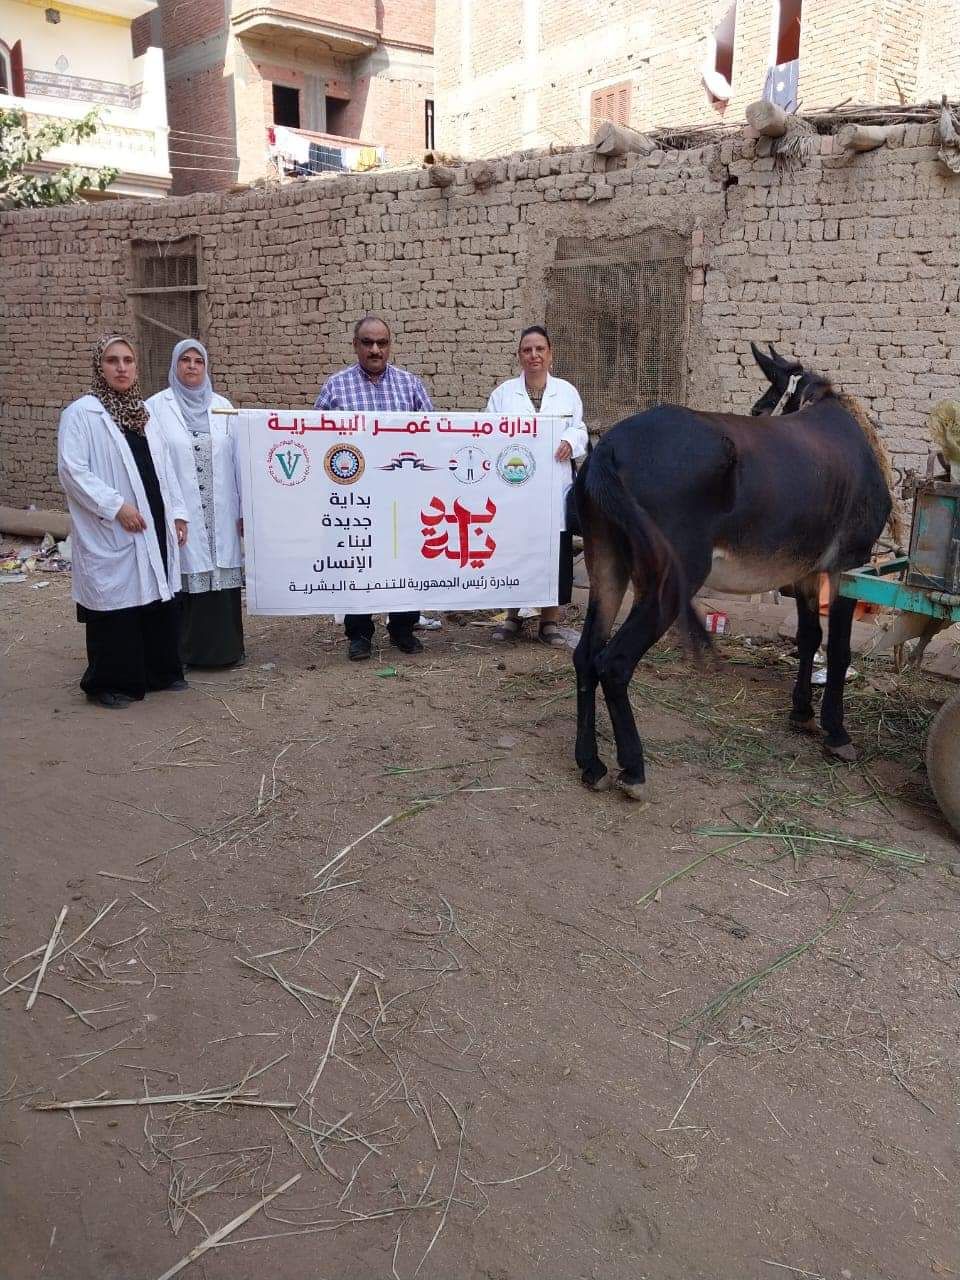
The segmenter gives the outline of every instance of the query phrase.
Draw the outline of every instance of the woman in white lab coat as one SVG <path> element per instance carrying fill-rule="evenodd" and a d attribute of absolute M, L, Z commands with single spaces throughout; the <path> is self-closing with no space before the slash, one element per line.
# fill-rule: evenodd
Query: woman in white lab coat
<path fill-rule="evenodd" d="M 94 348 L 92 390 L 66 407 L 61 415 L 58 438 L 58 473 L 71 513 L 73 590 L 78 619 L 86 624 L 88 665 L 80 684 L 90 701 L 111 709 L 122 709 L 152 690 L 186 689 L 178 646 L 178 610 L 175 595 L 180 576 L 179 551 L 187 539 L 187 513 L 162 434 L 152 422 L 141 397 L 134 348 L 124 337 L 103 337 Z"/>
<path fill-rule="evenodd" d="M 176 344 L 172 352 L 167 388 L 150 398 L 146 405 L 167 443 L 189 514 L 191 537 L 181 556 L 181 657 L 188 667 L 232 667 L 244 661 L 241 591 L 242 581 L 241 508 L 235 438 L 229 417 L 213 411 L 233 408 L 229 400 L 213 392 L 206 349 L 198 341 L 188 338 Z"/>
<path fill-rule="evenodd" d="M 549 335 L 544 327 L 534 324 L 521 333 L 518 349 L 518 358 L 523 374 L 500 384 L 490 396 L 486 408 L 488 414 L 539 414 L 545 416 L 570 416 L 570 423 L 563 432 L 555 456 L 559 463 L 567 464 L 586 455 L 588 436 L 583 421 L 583 406 L 578 392 L 572 384 L 551 374 L 553 354 Z M 560 541 L 560 563 L 558 602 L 540 609 L 538 640 L 551 647 L 568 648 L 558 625 L 559 606 L 570 603 L 572 591 L 573 565 L 572 535 L 563 530 Z M 505 620 L 492 631 L 492 639 L 500 642 L 519 637 L 523 623 L 517 609 L 510 609 Z"/>

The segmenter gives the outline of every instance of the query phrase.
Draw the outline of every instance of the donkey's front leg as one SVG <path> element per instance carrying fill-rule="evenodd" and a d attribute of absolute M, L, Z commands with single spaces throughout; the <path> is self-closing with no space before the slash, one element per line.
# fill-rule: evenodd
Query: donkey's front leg
<path fill-rule="evenodd" d="M 822 630 L 819 618 L 819 577 L 815 573 L 794 584 L 798 626 L 796 639 L 799 659 L 799 666 L 792 694 L 792 709 L 789 721 L 796 729 L 813 732 L 816 724 L 812 698 L 812 687 L 811 680 L 815 656 L 821 644 Z"/>
<path fill-rule="evenodd" d="M 851 655 L 851 632 L 856 601 L 838 595 L 830 606 L 827 654 L 827 680 L 821 708 L 821 724 L 826 735 L 825 752 L 844 761 L 854 762 L 858 753 L 844 727 L 844 688 Z"/>

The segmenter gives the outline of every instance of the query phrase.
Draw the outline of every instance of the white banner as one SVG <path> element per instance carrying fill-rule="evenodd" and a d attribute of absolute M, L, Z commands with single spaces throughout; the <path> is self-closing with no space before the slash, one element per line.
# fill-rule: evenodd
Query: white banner
<path fill-rule="evenodd" d="M 426 609 L 460 610 L 547 605 L 558 599 L 559 534 L 563 526 L 563 496 L 571 481 L 570 463 L 558 463 L 554 456 L 565 421 L 543 417 L 349 412 L 285 410 L 242 410 L 238 414 L 242 482 L 248 611 L 253 614 L 363 614 Z"/>

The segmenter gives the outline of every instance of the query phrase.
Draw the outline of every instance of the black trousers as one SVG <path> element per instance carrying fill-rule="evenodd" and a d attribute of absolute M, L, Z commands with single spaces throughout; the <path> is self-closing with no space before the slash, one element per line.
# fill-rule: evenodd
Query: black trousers
<path fill-rule="evenodd" d="M 562 531 L 560 535 L 558 593 L 558 605 L 567 605 L 571 603 L 573 583 L 573 545 L 571 531 Z"/>
<path fill-rule="evenodd" d="M 348 640 L 362 639 L 371 640 L 374 634 L 374 625 L 372 615 L 348 615 L 344 619 L 344 628 Z M 420 615 L 418 611 L 412 612 L 398 612 L 388 614 L 387 629 L 391 637 L 409 637 Z"/>
<path fill-rule="evenodd" d="M 87 668 L 81 680 L 81 687 L 86 694 L 121 693 L 134 700 L 141 700 L 147 691 L 164 689 L 184 677 L 179 652 L 179 610 L 176 600 L 132 608 L 108 611 L 93 611 L 78 606 L 78 618 L 86 624 Z"/>
<path fill-rule="evenodd" d="M 178 596 L 180 607 L 181 656 L 185 665 L 204 668 L 228 667 L 237 664 L 244 656 L 244 646 L 241 589 L 237 587 L 197 594 L 183 593 Z"/>

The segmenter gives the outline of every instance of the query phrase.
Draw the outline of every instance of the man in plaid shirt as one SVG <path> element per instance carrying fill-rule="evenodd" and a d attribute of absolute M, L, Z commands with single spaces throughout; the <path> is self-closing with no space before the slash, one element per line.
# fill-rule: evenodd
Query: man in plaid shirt
<path fill-rule="evenodd" d="M 433 406 L 423 382 L 415 375 L 390 363 L 391 334 L 388 324 L 379 316 L 365 315 L 355 324 L 353 340 L 357 363 L 330 376 L 323 385 L 314 405 L 316 409 L 371 411 L 398 411 L 433 412 Z M 350 661 L 358 661 L 370 658 L 374 625 L 371 615 L 346 615 L 345 626 Z M 387 627 L 392 643 L 404 653 L 413 654 L 422 651 L 422 644 L 412 631 L 419 618 L 419 611 L 389 613 Z"/>

